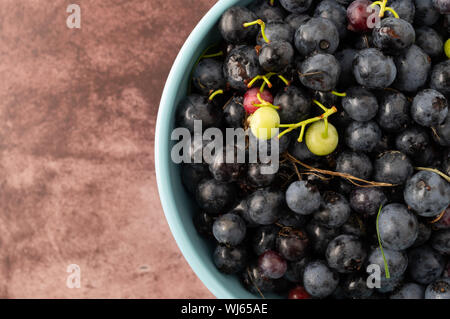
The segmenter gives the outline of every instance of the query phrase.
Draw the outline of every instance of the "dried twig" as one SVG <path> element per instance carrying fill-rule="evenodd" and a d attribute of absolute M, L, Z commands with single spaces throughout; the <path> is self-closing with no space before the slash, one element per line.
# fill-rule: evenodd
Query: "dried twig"
<path fill-rule="evenodd" d="M 303 180 L 302 179 L 301 175 L 297 167 L 296 163 L 292 162 L 291 162 L 294 168 L 299 180 Z"/>
<path fill-rule="evenodd" d="M 315 176 L 324 181 L 328 181 L 332 179 L 331 177 L 328 178 L 320 174 L 314 172 L 306 171 L 307 172 L 303 172 L 301 173 L 307 175 L 311 175 Z"/>
<path fill-rule="evenodd" d="M 450 177 L 438 170 L 433 168 L 419 167 L 415 167 L 416 170 L 427 171 L 429 171 L 437 174 L 444 178 L 446 181 L 450 183 Z"/>
<path fill-rule="evenodd" d="M 297 72 L 300 77 L 301 77 L 316 75 L 324 73 L 321 71 L 319 71 L 307 73 L 302 74 L 302 73 L 298 71 L 299 72 Z"/>
<path fill-rule="evenodd" d="M 263 299 L 265 299 L 265 297 L 261 291 L 252 278 L 250 271 L 247 268 L 247 272 L 250 280 L 256 289 Z"/>
<path fill-rule="evenodd" d="M 447 210 L 447 208 L 443 210 L 436 218 L 429 222 L 430 224 L 434 224 L 438 222 L 442 219 L 445 214 Z"/>
<path fill-rule="evenodd" d="M 376 182 L 369 181 L 350 175 L 351 174 L 337 172 L 326 170 L 315 168 L 304 163 L 300 161 L 287 152 L 286 157 L 290 160 L 304 167 L 310 171 L 315 172 L 326 175 L 335 176 L 343 178 L 347 180 L 351 183 L 359 187 L 393 187 L 398 185 L 388 183 Z M 363 183 L 363 184 L 356 183 L 358 182 Z"/>

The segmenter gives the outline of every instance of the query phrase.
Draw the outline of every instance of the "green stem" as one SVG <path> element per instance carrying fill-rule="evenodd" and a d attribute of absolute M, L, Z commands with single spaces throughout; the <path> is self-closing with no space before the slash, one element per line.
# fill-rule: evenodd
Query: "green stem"
<path fill-rule="evenodd" d="M 380 10 L 379 15 L 380 18 L 383 18 L 384 16 L 385 11 L 387 11 L 391 12 L 394 16 L 395 18 L 399 18 L 399 16 L 393 8 L 389 7 L 387 7 L 387 1 L 389 0 L 385 0 L 381 1 L 376 1 L 371 4 L 371 8 L 372 7 L 376 5 L 380 6 Z"/>
<path fill-rule="evenodd" d="M 392 8 L 390 7 L 386 7 L 385 10 L 391 12 L 394 16 L 394 17 L 398 19 L 400 18 L 396 11 Z"/>
<path fill-rule="evenodd" d="M 278 75 L 279 78 L 284 82 L 286 86 L 290 86 L 290 82 L 282 75 Z"/>
<path fill-rule="evenodd" d="M 223 51 L 220 51 L 220 52 L 212 54 L 207 55 L 203 55 L 202 58 L 211 58 L 221 56 L 223 56 L 224 52 L 223 54 Z"/>
<path fill-rule="evenodd" d="M 324 132 L 323 133 L 323 137 L 326 139 L 328 136 L 328 118 L 324 118 L 325 128 Z"/>
<path fill-rule="evenodd" d="M 220 94 L 224 94 L 224 91 L 220 89 L 218 90 L 217 90 L 214 92 L 209 96 L 209 100 L 212 101 L 216 96 Z"/>
<path fill-rule="evenodd" d="M 306 126 L 302 126 L 301 129 L 298 139 L 298 141 L 300 144 L 303 140 L 303 136 L 304 136 Z"/>
<path fill-rule="evenodd" d="M 264 100 L 261 95 L 261 92 L 258 92 L 257 95 L 258 100 L 262 103 L 258 104 L 253 104 L 253 106 L 258 107 L 270 107 L 275 109 L 279 109 L 279 106 L 276 106 L 272 104 L 267 101 Z"/>
<path fill-rule="evenodd" d="M 264 75 L 258 75 L 253 78 L 248 84 L 247 87 L 250 88 L 254 85 L 255 82 L 261 79 L 264 81 L 260 89 L 260 92 L 263 92 L 266 84 L 271 88 L 272 86 L 270 79 L 272 76 L 276 74 L 277 73 L 268 73 Z"/>
<path fill-rule="evenodd" d="M 270 80 L 272 76 L 277 75 L 288 87 L 290 84 L 290 82 L 283 76 L 273 72 L 270 72 L 264 75 L 258 75 L 253 78 L 247 85 L 248 88 L 251 88 L 255 83 L 257 81 L 262 79 L 264 81 L 263 82 L 260 87 L 260 90 L 261 94 L 264 90 L 266 85 L 270 88 L 273 86 Z"/>
<path fill-rule="evenodd" d="M 262 78 L 260 75 L 255 76 L 248 84 L 247 87 L 250 88 L 252 87 L 255 82 Z"/>
<path fill-rule="evenodd" d="M 263 74 L 262 78 L 266 84 L 267 84 L 269 88 L 272 88 L 272 84 L 271 83 L 265 74 L 264 76 Z"/>
<path fill-rule="evenodd" d="M 324 112 L 327 112 L 328 110 L 328 108 L 327 108 L 322 104 L 316 100 L 313 100 L 313 102 L 319 106 L 323 111 L 324 109 Z"/>
<path fill-rule="evenodd" d="M 390 277 L 389 269 L 388 265 L 383 249 L 382 245 L 381 240 L 379 229 L 379 219 L 381 212 L 382 208 L 382 204 L 379 209 L 376 221 L 376 227 L 378 239 L 379 244 L 382 255 L 384 262 L 386 278 L 389 279 Z"/>
<path fill-rule="evenodd" d="M 282 124 L 278 127 L 283 127 L 288 128 L 278 135 L 279 139 L 280 138 L 286 134 L 300 127 L 301 127 L 301 131 L 298 140 L 300 143 L 301 141 L 302 143 L 305 130 L 305 127 L 310 124 L 321 120 L 326 119 L 333 114 L 337 112 L 337 108 L 333 106 L 332 108 L 328 109 L 322 105 L 322 104 L 315 100 L 312 101 L 314 102 L 324 109 L 325 112 L 321 115 L 316 117 L 305 120 L 295 124 Z"/>
<path fill-rule="evenodd" d="M 331 91 L 332 94 L 340 97 L 346 97 L 347 95 L 345 92 L 341 93 L 335 91 Z"/>
<path fill-rule="evenodd" d="M 246 28 L 255 25 L 259 24 L 261 28 L 261 32 L 263 39 L 266 41 L 264 42 L 270 43 L 270 41 L 267 37 L 265 33 L 265 28 L 266 26 L 263 20 L 259 19 L 258 20 L 250 22 L 245 23 L 242 25 Z"/>

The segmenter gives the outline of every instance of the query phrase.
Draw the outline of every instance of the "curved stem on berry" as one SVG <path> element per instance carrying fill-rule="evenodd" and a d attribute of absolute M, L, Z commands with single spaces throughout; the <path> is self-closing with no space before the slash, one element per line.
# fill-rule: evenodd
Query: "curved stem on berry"
<path fill-rule="evenodd" d="M 262 92 L 258 92 L 257 95 L 258 100 L 263 104 L 270 104 L 262 98 L 261 93 Z"/>
<path fill-rule="evenodd" d="M 324 106 L 319 102 L 315 100 L 312 101 L 321 107 L 324 111 L 322 115 L 302 121 L 296 124 L 280 124 L 279 127 L 281 127 L 288 128 L 281 133 L 280 133 L 278 137 L 279 138 L 295 129 L 301 127 L 300 135 L 299 136 L 298 141 L 302 143 L 305 130 L 306 126 L 312 123 L 322 120 L 328 119 L 328 117 L 337 112 L 337 109 L 334 105 L 333 107 L 329 109 Z M 326 128 L 324 134 L 328 135 L 328 121 L 325 122 Z"/>
<path fill-rule="evenodd" d="M 260 88 L 260 92 L 263 92 L 266 84 L 271 88 L 272 87 L 272 83 L 270 82 L 270 78 L 277 73 L 268 73 L 264 75 L 258 75 L 253 78 L 248 84 L 247 87 L 250 88 L 254 85 L 255 82 L 261 79 L 264 81 Z"/>
<path fill-rule="evenodd" d="M 346 97 L 347 95 L 345 92 L 341 93 L 335 91 L 331 91 L 332 94 L 340 97 Z"/>
<path fill-rule="evenodd" d="M 275 109 L 279 109 L 279 106 L 276 106 L 263 99 L 260 92 L 258 92 L 257 95 L 258 100 L 262 103 L 258 104 L 253 104 L 253 106 L 258 107 L 270 107 Z"/>
<path fill-rule="evenodd" d="M 263 92 L 265 88 L 266 84 L 265 80 L 260 87 L 260 92 Z"/>
<path fill-rule="evenodd" d="M 387 11 L 391 12 L 394 16 L 395 18 L 399 18 L 399 16 L 393 8 L 389 7 L 387 7 L 387 1 L 389 0 L 385 0 L 381 1 L 376 1 L 371 4 L 371 8 L 372 7 L 376 5 L 380 6 L 380 10 L 379 15 L 380 18 L 383 18 L 384 16 L 385 11 Z"/>
<path fill-rule="evenodd" d="M 206 55 L 206 54 L 202 56 L 202 59 L 207 58 L 211 58 L 221 56 L 223 56 L 223 53 L 224 55 L 223 51 L 219 51 L 218 53 L 210 54 Z"/>
<path fill-rule="evenodd" d="M 216 96 L 220 94 L 224 94 L 224 91 L 221 89 L 214 91 L 209 97 L 209 101 L 212 101 Z"/>
<path fill-rule="evenodd" d="M 266 26 L 263 20 L 259 19 L 258 20 L 251 22 L 244 23 L 243 26 L 246 28 L 255 25 L 259 24 L 261 28 L 261 32 L 263 39 L 266 41 L 264 42 L 270 43 L 270 41 L 267 37 L 265 33 L 265 28 Z"/>
<path fill-rule="evenodd" d="M 286 79 L 283 75 L 278 75 L 279 78 L 284 82 L 286 86 L 290 86 L 291 82 Z"/>
<path fill-rule="evenodd" d="M 196 62 L 197 65 L 199 61 L 208 56 L 207 53 L 213 48 L 218 46 L 218 43 L 215 43 L 211 45 L 206 48 L 199 57 L 197 61 Z M 223 51 L 218 52 L 223 54 Z"/>
<path fill-rule="evenodd" d="M 270 82 L 268 77 L 265 75 L 263 75 L 262 78 L 266 84 L 267 84 L 269 88 L 272 88 L 272 86 L 271 82 Z"/>
<path fill-rule="evenodd" d="M 391 12 L 394 16 L 394 17 L 398 19 L 400 18 L 398 14 L 397 14 L 395 10 L 390 7 L 386 7 L 385 10 Z"/>
<path fill-rule="evenodd" d="M 322 104 L 318 101 L 313 99 L 313 102 L 317 105 L 325 112 L 329 111 L 328 110 L 328 108 L 327 108 Z"/>
<path fill-rule="evenodd" d="M 422 167 L 415 167 L 416 170 L 427 171 L 429 171 L 439 175 L 443 178 L 448 182 L 450 183 L 450 176 L 447 175 L 440 171 L 440 170 L 432 168 Z"/>
<path fill-rule="evenodd" d="M 219 43 L 214 43 L 206 48 L 201 54 L 196 61 L 192 70 L 191 69 L 191 73 L 190 78 L 192 79 L 192 75 L 195 68 L 203 58 L 208 57 L 207 53 L 213 48 L 219 46 Z M 190 94 L 191 90 L 192 81 L 190 81 L 188 91 Z M 218 52 L 220 53 L 215 53 L 214 55 L 221 53 L 221 55 L 223 55 L 223 51 Z M 218 54 L 217 56 L 219 56 Z"/>
<path fill-rule="evenodd" d="M 270 81 L 270 78 L 275 75 L 276 75 L 284 82 L 286 86 L 290 86 L 291 83 L 283 76 L 273 72 L 270 72 L 264 75 L 258 75 L 253 78 L 248 84 L 247 87 L 250 88 L 255 84 L 255 82 L 261 79 L 264 81 L 260 87 L 260 92 L 262 93 L 264 90 L 266 85 L 270 88 L 274 87 Z"/>
<path fill-rule="evenodd" d="M 390 277 L 389 269 L 388 265 L 383 249 L 382 245 L 381 240 L 379 229 L 379 219 L 381 212 L 383 206 L 381 205 L 379 208 L 379 209 L 376 220 L 376 228 L 377 234 L 380 250 L 382 254 L 383 259 L 385 268 L 385 275 L 388 280 Z"/>
<path fill-rule="evenodd" d="M 252 87 L 255 82 L 262 78 L 262 76 L 258 75 L 256 76 L 248 83 L 247 87 L 250 88 Z"/>
<path fill-rule="evenodd" d="M 384 14 L 386 8 L 387 0 L 383 0 L 382 2 L 380 1 L 376 1 L 379 3 L 380 9 L 380 13 L 379 17 L 381 18 L 385 15 Z"/>
<path fill-rule="evenodd" d="M 436 218 L 429 222 L 430 224 L 434 224 L 440 221 L 446 213 L 447 209 L 447 208 L 443 210 Z"/>

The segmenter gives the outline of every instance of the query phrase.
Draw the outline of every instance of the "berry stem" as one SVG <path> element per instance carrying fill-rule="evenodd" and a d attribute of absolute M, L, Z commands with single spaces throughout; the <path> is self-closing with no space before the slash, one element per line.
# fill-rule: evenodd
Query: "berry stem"
<path fill-rule="evenodd" d="M 394 9 L 390 7 L 386 7 L 385 10 L 391 12 L 394 16 L 394 17 L 398 19 L 400 18 L 399 16 Z"/>
<path fill-rule="evenodd" d="M 387 1 L 389 0 L 384 0 L 382 1 L 376 1 L 371 4 L 372 7 L 376 5 L 380 6 L 380 10 L 379 15 L 380 18 L 383 18 L 384 16 L 385 11 L 387 11 L 391 12 L 394 16 L 395 18 L 399 18 L 399 16 L 393 8 L 389 7 L 387 7 Z"/>
<path fill-rule="evenodd" d="M 215 47 L 218 47 L 219 45 L 219 43 L 214 43 L 206 48 L 201 54 L 196 61 L 192 70 L 191 69 L 190 77 L 192 80 L 192 75 L 195 68 L 204 57 L 207 56 L 208 51 Z M 189 84 L 188 92 L 190 93 L 192 88 L 192 81 L 190 81 Z M 223 55 L 223 51 L 219 51 L 222 52 Z"/>
<path fill-rule="evenodd" d="M 291 83 L 282 75 L 278 75 L 279 78 L 284 82 L 286 86 L 290 86 Z"/>
<path fill-rule="evenodd" d="M 245 23 L 242 25 L 246 28 L 255 25 L 259 24 L 261 28 L 261 32 L 262 36 L 266 43 L 270 43 L 270 41 L 267 37 L 265 33 L 265 28 L 266 26 L 263 20 L 259 19 L 258 20 L 250 22 Z"/>
<path fill-rule="evenodd" d="M 377 215 L 376 226 L 378 240 L 381 252 L 383 257 L 385 269 L 386 278 L 389 279 L 390 277 L 389 269 L 383 249 L 382 245 L 381 240 L 379 229 L 379 219 L 381 212 L 382 208 L 382 204 L 380 207 Z"/>
<path fill-rule="evenodd" d="M 429 222 L 430 224 L 434 224 L 441 220 L 445 214 L 447 210 L 448 209 L 444 209 L 436 218 Z"/>
<path fill-rule="evenodd" d="M 344 92 L 342 93 L 334 91 L 331 91 L 332 94 L 340 97 L 345 97 L 348 95 Z"/>
<path fill-rule="evenodd" d="M 248 84 L 247 87 L 250 88 L 254 85 L 255 82 L 261 79 L 264 81 L 260 88 L 260 92 L 263 92 L 266 84 L 271 88 L 272 87 L 272 83 L 270 82 L 270 78 L 277 73 L 268 73 L 264 75 L 258 75 L 253 78 Z"/>
<path fill-rule="evenodd" d="M 439 175 L 445 179 L 446 181 L 450 183 L 450 177 L 440 171 L 436 169 L 423 167 L 415 167 L 416 170 L 429 171 Z"/>
<path fill-rule="evenodd" d="M 324 138 L 328 138 L 328 118 L 324 118 L 325 127 L 325 131 L 323 132 L 323 136 Z"/>
<path fill-rule="evenodd" d="M 206 55 L 206 54 L 202 56 L 202 60 L 204 58 L 211 58 L 216 57 L 223 56 L 223 51 L 219 51 L 219 52 L 212 54 L 210 54 Z"/>
<path fill-rule="evenodd" d="M 387 0 L 383 0 L 382 4 L 381 2 L 380 11 L 380 17 L 381 19 L 384 15 L 384 13 L 386 9 Z"/>
<path fill-rule="evenodd" d="M 214 91 L 209 97 L 209 101 L 212 101 L 216 96 L 220 94 L 224 94 L 224 91 L 221 89 Z"/>
<path fill-rule="evenodd" d="M 270 78 L 275 75 L 276 75 L 287 85 L 285 86 L 290 86 L 290 82 L 283 76 L 273 72 L 271 72 L 264 75 L 258 75 L 253 78 L 247 85 L 248 88 L 251 88 L 255 83 L 257 81 L 261 79 L 264 81 L 260 87 L 260 92 L 262 93 L 264 90 L 266 85 L 270 88 L 274 87 L 270 81 Z"/>
<path fill-rule="evenodd" d="M 328 117 L 337 112 L 337 108 L 333 106 L 333 107 L 329 109 L 324 106 L 319 102 L 315 100 L 313 100 L 313 102 L 320 106 L 324 111 L 322 115 L 302 121 L 296 124 L 280 124 L 279 127 L 281 127 L 288 128 L 278 135 L 278 139 L 279 138 L 295 129 L 301 127 L 300 136 L 299 134 L 298 142 L 302 142 L 303 140 L 304 135 L 306 126 L 310 124 L 321 120 L 328 119 Z M 324 133 L 327 137 L 328 132 L 327 127 L 328 129 L 328 121 L 325 122 L 326 128 Z"/>
<path fill-rule="evenodd" d="M 327 108 L 322 104 L 316 100 L 313 100 L 313 102 L 317 105 L 325 112 L 329 111 L 328 110 L 328 108 Z"/>
<path fill-rule="evenodd" d="M 269 3 L 271 6 L 274 6 L 274 0 L 270 0 Z"/>
<path fill-rule="evenodd" d="M 269 103 L 263 99 L 261 95 L 261 92 L 258 92 L 257 95 L 258 100 L 262 103 Z"/>
<path fill-rule="evenodd" d="M 268 102 L 263 99 L 260 92 L 258 92 L 257 95 L 258 100 L 262 103 L 258 104 L 253 104 L 253 106 L 258 107 L 270 107 L 275 109 L 279 109 L 279 106 L 276 106 Z"/>
<path fill-rule="evenodd" d="M 248 83 L 247 87 L 250 88 L 252 87 L 255 82 L 262 78 L 262 76 L 258 75 L 256 76 Z"/>
<path fill-rule="evenodd" d="M 301 143 L 303 139 L 306 127 L 306 125 L 305 125 L 301 127 L 301 130 L 298 138 L 298 142 Z"/>
<path fill-rule="evenodd" d="M 270 82 L 268 77 L 265 75 L 263 75 L 262 78 L 266 84 L 267 84 L 269 88 L 272 88 L 272 86 L 271 82 Z"/>

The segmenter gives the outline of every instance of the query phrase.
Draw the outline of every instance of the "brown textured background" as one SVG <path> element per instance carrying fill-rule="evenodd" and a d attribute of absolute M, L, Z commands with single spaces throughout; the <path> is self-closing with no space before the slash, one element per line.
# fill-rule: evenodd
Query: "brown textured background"
<path fill-rule="evenodd" d="M 171 65 L 184 40 L 205 12 L 214 4 L 215 0 L 1 0 L 0 9 L 0 298 L 207 298 L 212 296 L 191 270 L 176 246 L 163 215 L 157 192 L 153 159 L 154 130 L 161 92 Z M 66 6 L 71 3 L 80 4 L 82 12 L 81 30 L 66 28 Z M 66 267 L 73 263 L 80 265 L 82 282 L 81 289 L 67 289 L 66 284 Z"/>

